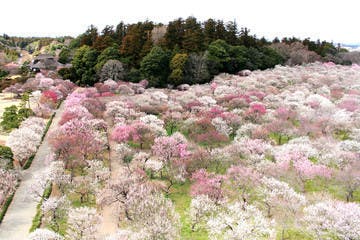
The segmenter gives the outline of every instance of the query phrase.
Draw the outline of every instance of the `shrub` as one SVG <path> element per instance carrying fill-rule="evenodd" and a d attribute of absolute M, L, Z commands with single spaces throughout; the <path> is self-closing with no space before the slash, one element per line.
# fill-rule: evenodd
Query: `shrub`
<path fill-rule="evenodd" d="M 13 168 L 13 152 L 12 154 L 11 148 L 5 146 L 1 146 L 0 144 L 0 168 L 11 169 Z"/>

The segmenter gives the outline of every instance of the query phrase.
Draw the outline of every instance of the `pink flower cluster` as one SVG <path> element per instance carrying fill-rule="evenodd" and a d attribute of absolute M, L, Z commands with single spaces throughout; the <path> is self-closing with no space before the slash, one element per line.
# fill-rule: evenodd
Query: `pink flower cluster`
<path fill-rule="evenodd" d="M 292 166 L 295 170 L 301 177 L 310 179 L 315 177 L 317 176 L 321 177 L 330 178 L 332 175 L 332 171 L 327 166 L 320 164 L 315 164 L 308 159 L 304 154 L 296 152 L 292 152 L 285 154 L 281 157 L 282 161 L 281 159 L 277 164 L 277 166 L 285 171 L 289 170 Z"/>
<path fill-rule="evenodd" d="M 200 169 L 192 174 L 191 180 L 195 182 L 191 185 L 191 195 L 194 196 L 203 195 L 207 195 L 208 197 L 216 202 L 219 202 L 222 198 L 223 200 L 224 194 L 222 188 L 222 182 L 224 181 L 225 177 L 221 175 L 217 175 L 215 174 L 209 173 L 204 169 Z"/>
<path fill-rule="evenodd" d="M 188 148 L 187 144 L 184 140 L 179 137 L 169 136 L 170 137 L 163 136 L 165 137 L 159 137 L 155 139 L 154 144 L 152 147 L 152 150 L 154 154 L 162 159 L 166 162 L 167 162 L 174 158 L 184 158 L 190 155 L 190 152 L 186 149 Z"/>

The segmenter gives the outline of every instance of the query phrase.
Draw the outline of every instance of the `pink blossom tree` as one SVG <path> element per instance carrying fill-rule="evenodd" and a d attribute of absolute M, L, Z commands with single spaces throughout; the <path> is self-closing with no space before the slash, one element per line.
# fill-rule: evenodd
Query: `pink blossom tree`
<path fill-rule="evenodd" d="M 59 122 L 60 125 L 62 125 L 67 122 L 73 119 L 79 120 L 84 119 L 90 119 L 94 118 L 92 114 L 84 107 L 80 105 L 74 105 L 76 106 L 69 107 L 66 109 L 62 115 L 61 119 Z"/>
<path fill-rule="evenodd" d="M 174 135 L 167 137 L 159 137 L 154 140 L 154 145 L 152 146 L 152 150 L 154 154 L 160 158 L 166 164 L 168 164 L 172 159 L 177 158 L 184 158 L 190 155 L 190 152 L 186 149 L 188 148 L 186 139 L 180 134 L 174 134 Z"/>
<path fill-rule="evenodd" d="M 359 161 L 355 161 L 344 167 L 346 168 L 342 169 L 337 172 L 336 177 L 345 187 L 345 193 L 347 202 L 352 201 L 354 198 L 354 192 L 360 188 L 360 165 Z"/>
<path fill-rule="evenodd" d="M 266 108 L 264 104 L 256 102 L 254 102 L 250 104 L 249 108 L 245 113 L 245 119 L 246 119 L 250 120 L 254 122 L 258 122 L 261 118 L 262 116 L 266 114 Z"/>
<path fill-rule="evenodd" d="M 260 185 L 261 175 L 258 173 L 253 169 L 239 165 L 238 166 L 234 166 L 230 167 L 227 171 L 227 178 L 226 178 L 230 183 L 232 186 L 236 186 L 240 192 L 244 207 L 249 201 L 250 194 L 252 189 Z"/>
<path fill-rule="evenodd" d="M 305 184 L 306 180 L 315 178 L 316 177 L 330 178 L 332 175 L 332 170 L 326 166 L 321 164 L 315 164 L 309 160 L 309 158 L 302 153 L 294 151 L 295 152 L 290 152 L 283 155 L 278 159 L 277 166 L 280 169 L 284 171 L 293 170 L 300 185 L 302 192 L 305 192 Z"/>
<path fill-rule="evenodd" d="M 136 121 L 129 125 L 120 125 L 116 127 L 115 128 L 111 136 L 113 140 L 117 141 L 119 143 L 129 141 L 139 144 L 140 149 L 143 149 L 144 145 L 144 144 L 148 144 L 152 142 L 154 138 L 153 132 L 151 130 L 148 126 L 140 121 Z"/>
<path fill-rule="evenodd" d="M 186 140 L 184 136 L 179 133 L 176 133 L 171 136 L 165 137 L 167 136 L 156 138 L 152 147 L 153 154 L 158 157 L 160 161 L 162 161 L 166 171 L 166 176 L 169 183 L 166 191 L 168 194 L 172 185 L 177 181 L 184 181 L 186 164 L 185 159 L 191 154 L 188 150 L 188 145 Z M 163 175 L 162 171 L 160 175 Z"/>
<path fill-rule="evenodd" d="M 201 169 L 192 174 L 191 179 L 194 183 L 192 184 L 191 189 L 190 191 L 192 196 L 205 195 L 206 195 L 216 203 L 218 203 L 223 199 L 224 195 L 223 189 L 222 188 L 223 182 L 225 178 L 224 176 L 218 175 L 212 173 L 208 173 L 205 169 Z"/>
<path fill-rule="evenodd" d="M 65 162 L 65 169 L 73 169 L 76 164 L 84 165 L 87 158 L 91 156 L 95 156 L 103 150 L 104 146 L 89 121 L 83 120 L 70 120 L 60 127 L 54 131 L 50 133 L 50 137 L 49 141 L 52 147 L 54 152 L 58 154 L 60 158 Z"/>

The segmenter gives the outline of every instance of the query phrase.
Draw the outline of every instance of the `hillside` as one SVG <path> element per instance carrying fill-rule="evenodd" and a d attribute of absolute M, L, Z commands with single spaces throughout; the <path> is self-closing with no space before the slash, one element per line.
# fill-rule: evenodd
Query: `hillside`
<path fill-rule="evenodd" d="M 360 120 L 360 70 L 358 65 L 346 66 L 318 62 L 301 66 L 278 66 L 273 69 L 251 72 L 244 76 L 224 74 L 216 75 L 209 84 L 196 84 L 180 90 L 161 88 L 147 88 L 148 82 L 144 80 L 138 84 L 109 80 L 89 88 L 77 88 L 68 81 L 54 80 L 39 73 L 22 87 L 40 91 L 38 106 L 34 111 L 38 117 L 50 116 L 49 109 L 55 109 L 60 99 L 65 99 L 57 116 L 58 124 L 53 126 L 46 138 L 56 155 L 43 162 L 47 166 L 36 177 L 36 183 L 28 194 L 36 199 L 47 189 L 35 218 L 30 239 L 49 234 L 60 239 L 78 239 L 85 235 L 92 239 L 313 239 L 332 237 L 338 239 L 358 239 L 360 231 L 357 221 L 360 216 L 359 162 L 360 152 L 359 124 Z M 14 158 L 27 160 L 22 146 L 31 144 L 13 137 L 8 143 L 14 153 Z M 39 120 L 29 118 L 33 125 L 23 124 L 20 130 L 39 124 Z M 0 224 L 0 234 L 6 230 Z"/>

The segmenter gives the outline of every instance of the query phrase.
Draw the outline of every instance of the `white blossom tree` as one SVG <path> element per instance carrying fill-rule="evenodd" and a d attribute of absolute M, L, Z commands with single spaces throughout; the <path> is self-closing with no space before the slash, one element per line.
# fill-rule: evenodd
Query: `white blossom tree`
<path fill-rule="evenodd" d="M 191 225 L 193 231 L 200 227 L 204 227 L 203 226 L 211 215 L 215 214 L 218 209 L 214 201 L 210 199 L 207 195 L 199 195 L 194 197 L 191 201 L 190 206 L 190 212 L 189 212 L 192 225 L 192 227 Z"/>
<path fill-rule="evenodd" d="M 222 211 L 218 214 L 213 217 L 210 217 L 207 223 L 207 228 L 209 235 L 209 239 L 218 240 L 218 239 L 229 240 L 242 240 L 271 239 L 274 235 L 274 230 L 271 225 L 270 221 L 264 217 L 260 211 L 255 207 L 251 205 L 247 205 L 245 209 L 242 208 L 242 204 L 238 202 L 234 202 L 236 203 L 226 205 Z"/>
<path fill-rule="evenodd" d="M 78 208 L 73 208 L 69 210 L 68 219 L 68 226 L 66 234 L 66 238 L 73 240 L 96 240 L 96 234 L 98 230 L 98 226 L 101 220 L 98 213 L 97 213 L 95 208 L 83 207 Z"/>
<path fill-rule="evenodd" d="M 41 206 L 41 209 L 44 215 L 44 220 L 46 220 L 52 226 L 54 230 L 58 231 L 59 229 L 59 225 L 58 220 L 66 214 L 68 207 L 69 203 L 65 195 L 61 197 L 51 197 L 47 199 L 44 199 L 44 200 Z"/>
<path fill-rule="evenodd" d="M 325 239 L 331 237 L 335 237 L 338 239 L 346 239 L 350 240 L 354 239 L 360 239 L 360 205 L 356 203 L 347 203 L 339 201 L 329 200 L 322 202 L 316 203 L 305 208 L 303 220 L 306 224 L 307 228 L 311 231 L 316 235 L 318 239 Z"/>
<path fill-rule="evenodd" d="M 52 231 L 51 230 L 38 228 L 28 236 L 27 240 L 64 240 L 64 238 L 60 235 Z"/>

